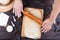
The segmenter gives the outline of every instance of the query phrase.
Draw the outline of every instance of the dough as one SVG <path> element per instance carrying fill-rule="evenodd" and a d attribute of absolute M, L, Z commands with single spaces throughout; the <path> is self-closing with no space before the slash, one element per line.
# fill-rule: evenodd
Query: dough
<path fill-rule="evenodd" d="M 9 3 L 11 1 L 9 0 L 0 0 L 0 4 L 5 5 Z"/>

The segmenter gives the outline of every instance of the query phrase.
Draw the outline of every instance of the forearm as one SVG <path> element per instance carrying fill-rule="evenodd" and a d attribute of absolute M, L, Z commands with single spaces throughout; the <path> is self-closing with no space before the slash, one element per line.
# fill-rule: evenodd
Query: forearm
<path fill-rule="evenodd" d="M 22 3 L 22 0 L 15 0 L 15 2 L 18 2 Z"/>
<path fill-rule="evenodd" d="M 55 0 L 52 12 L 51 13 L 50 20 L 54 21 L 56 18 L 60 10 L 60 6 L 59 3 L 60 5 L 60 0 Z"/>
<path fill-rule="evenodd" d="M 21 0 L 14 0 L 17 1 L 23 1 Z"/>
<path fill-rule="evenodd" d="M 19 7 L 22 6 L 23 6 L 23 4 L 22 0 L 15 0 L 14 3 L 14 5 Z"/>

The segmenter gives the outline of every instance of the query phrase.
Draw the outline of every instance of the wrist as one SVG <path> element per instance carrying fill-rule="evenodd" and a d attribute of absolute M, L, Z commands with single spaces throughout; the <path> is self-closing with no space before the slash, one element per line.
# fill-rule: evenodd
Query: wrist
<path fill-rule="evenodd" d="M 49 20 L 49 21 L 53 23 L 55 19 L 50 17 Z"/>
<path fill-rule="evenodd" d="M 22 2 L 22 0 L 15 0 L 15 2 Z"/>

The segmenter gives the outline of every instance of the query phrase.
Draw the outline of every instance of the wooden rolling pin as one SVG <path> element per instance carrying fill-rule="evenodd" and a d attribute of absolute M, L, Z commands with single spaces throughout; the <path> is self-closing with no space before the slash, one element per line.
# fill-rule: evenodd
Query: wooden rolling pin
<path fill-rule="evenodd" d="M 43 24 L 41 23 L 43 23 L 41 19 L 39 19 L 33 15 L 26 11 L 21 12 L 26 16 L 30 18 L 35 21 L 41 25 Z"/>

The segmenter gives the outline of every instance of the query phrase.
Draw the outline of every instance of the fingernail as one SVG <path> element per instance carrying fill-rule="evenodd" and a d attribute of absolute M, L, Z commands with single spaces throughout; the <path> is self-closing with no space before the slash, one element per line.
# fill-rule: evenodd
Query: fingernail
<path fill-rule="evenodd" d="M 18 15 L 18 18 L 22 16 L 20 12 L 20 15 Z"/>
<path fill-rule="evenodd" d="M 16 16 L 17 16 L 16 12 L 15 15 Z"/>

